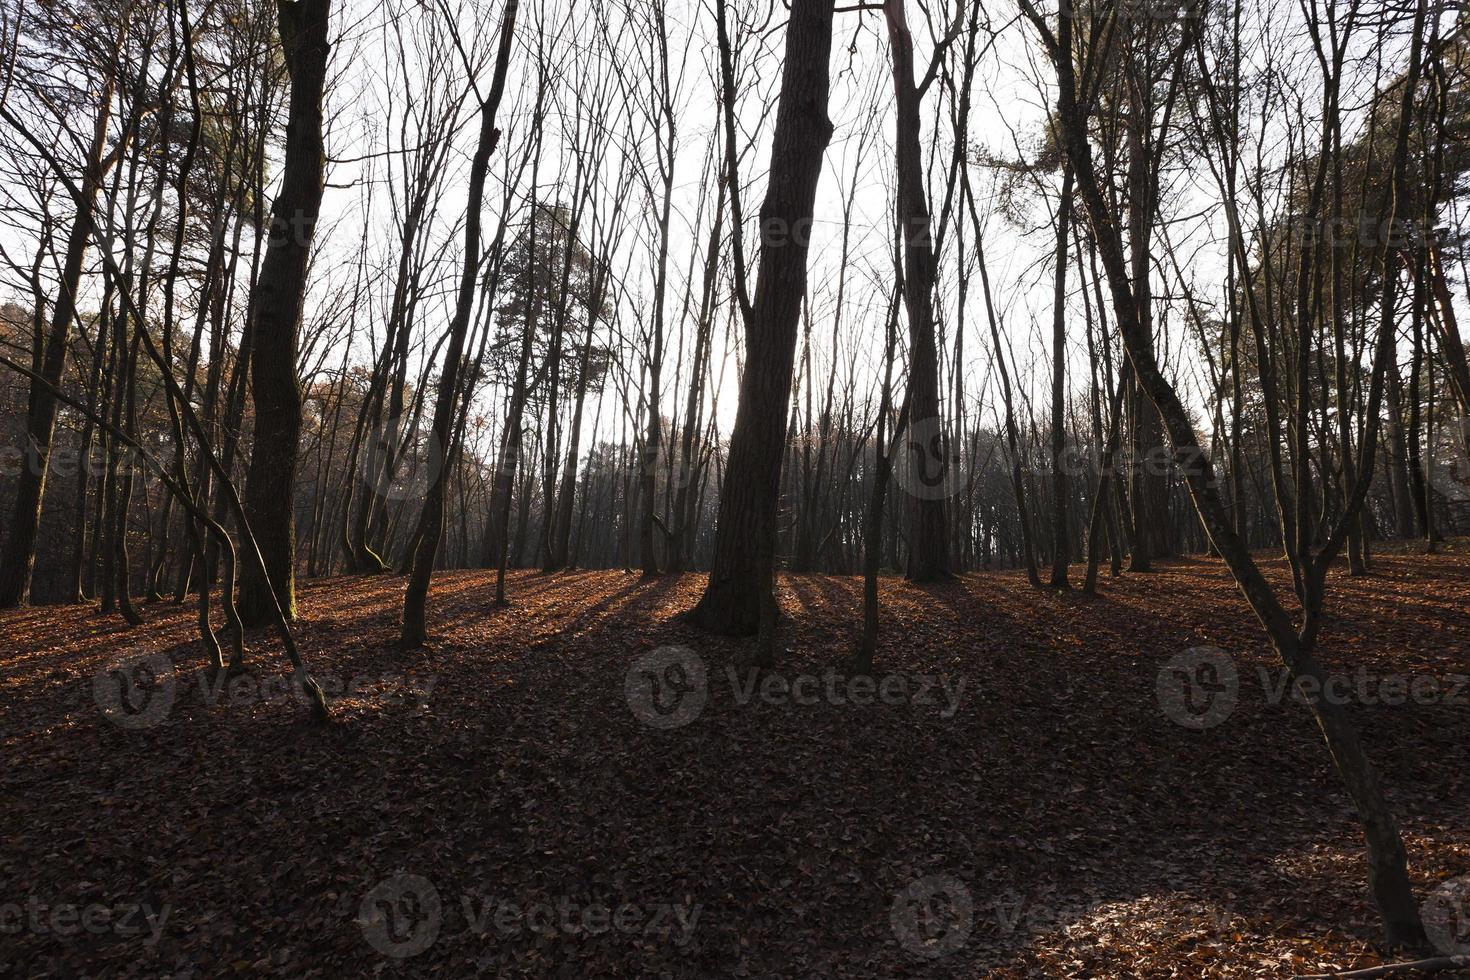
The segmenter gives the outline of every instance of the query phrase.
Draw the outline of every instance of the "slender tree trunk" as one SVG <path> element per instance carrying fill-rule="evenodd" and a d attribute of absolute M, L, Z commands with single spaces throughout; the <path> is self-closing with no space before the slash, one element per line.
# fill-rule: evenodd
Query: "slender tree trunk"
<path fill-rule="evenodd" d="M 443 507 L 459 389 L 459 373 L 475 305 L 475 289 L 482 250 L 481 233 L 483 200 L 490 159 L 502 135 L 496 125 L 496 114 L 503 95 L 519 1 L 507 0 L 490 94 L 480 108 L 480 127 L 476 151 L 471 166 L 464 238 L 464 254 L 454 315 L 437 394 L 427 463 L 429 480 L 405 595 L 400 642 L 405 649 L 421 645 L 427 639 L 426 602 L 443 528 Z"/>
<path fill-rule="evenodd" d="M 1068 163 L 1064 168 L 1062 191 L 1057 218 L 1057 241 L 1055 253 L 1055 280 L 1053 316 L 1053 356 L 1051 442 L 1053 489 L 1053 557 L 1050 584 L 1053 588 L 1069 589 L 1068 570 L 1070 560 L 1069 509 L 1069 481 L 1065 425 L 1066 385 L 1066 329 L 1065 325 L 1066 275 L 1070 215 L 1073 193 L 1073 172 Z M 1095 567 L 1090 561 L 1089 572 Z"/>
<path fill-rule="evenodd" d="M 3 551 L 0 555 L 0 609 L 17 607 L 29 600 L 35 553 L 58 405 L 46 386 L 59 387 L 64 373 L 71 326 L 76 315 L 85 259 L 94 229 L 93 204 L 107 170 L 122 154 L 122 145 L 107 153 L 109 124 L 116 85 L 115 70 L 110 70 L 102 86 L 97 113 L 81 180 L 81 194 L 66 245 L 58 290 L 43 350 L 32 352 L 45 384 L 31 383 L 26 416 L 26 454 L 16 485 L 14 506 Z M 116 65 L 130 19 L 124 15 L 112 53 L 112 63 Z"/>

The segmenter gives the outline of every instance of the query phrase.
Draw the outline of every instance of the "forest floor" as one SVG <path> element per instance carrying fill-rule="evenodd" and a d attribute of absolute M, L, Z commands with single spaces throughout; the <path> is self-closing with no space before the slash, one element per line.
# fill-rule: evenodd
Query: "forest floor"
<path fill-rule="evenodd" d="M 843 672 L 861 623 L 861 580 L 826 576 L 781 576 L 781 681 L 749 682 L 726 669 L 750 644 L 700 635 L 677 617 L 700 594 L 702 575 L 645 580 L 623 572 L 513 573 L 511 609 L 491 609 L 492 573 L 442 573 L 433 584 L 430 648 L 405 655 L 394 650 L 400 578 L 341 578 L 304 585 L 299 644 L 332 699 L 332 722 L 316 725 L 285 681 L 279 646 L 267 632 L 251 633 L 254 671 L 221 688 L 205 668 L 190 609 L 152 605 L 140 630 L 81 607 L 35 608 L 1 616 L 0 709 L 0 975 L 292 976 L 1011 977 L 1279 977 L 1378 964 L 1378 922 L 1367 896 L 1361 834 L 1307 710 L 1295 700 L 1221 563 L 1191 558 L 1103 583 L 1098 598 L 1032 590 L 1018 573 L 969 574 L 935 588 L 884 579 L 880 668 L 894 678 L 876 692 Z M 1402 824 L 1417 894 L 1434 906 L 1470 876 L 1470 548 L 1460 541 L 1442 556 L 1380 555 L 1372 577 L 1333 576 L 1321 657 L 1337 675 Z M 1204 644 L 1222 648 L 1230 659 L 1182 701 L 1177 657 Z M 1460 921 L 1438 917 L 1441 944 L 1470 944 L 1470 903 L 1459 901 Z M 126 693 L 112 667 L 132 672 Z"/>

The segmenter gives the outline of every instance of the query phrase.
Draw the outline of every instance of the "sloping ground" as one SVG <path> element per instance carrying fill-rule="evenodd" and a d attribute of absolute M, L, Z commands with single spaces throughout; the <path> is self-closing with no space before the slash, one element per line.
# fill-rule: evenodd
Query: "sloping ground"
<path fill-rule="evenodd" d="M 337 579 L 305 587 L 300 640 L 314 673 L 335 694 L 333 724 L 314 727 L 284 681 L 278 647 L 266 633 L 251 637 L 256 670 L 232 689 L 213 690 L 185 609 L 153 606 L 143 631 L 74 607 L 5 614 L 0 689 L 0 975 L 113 975 L 458 976 L 1278 976 L 1379 963 L 1358 831 L 1306 709 L 1292 700 L 1254 622 L 1218 562 L 1188 561 L 1108 583 L 1098 599 L 1035 592 L 1016 574 L 971 575 L 935 589 L 885 579 L 881 666 L 902 676 L 876 692 L 837 676 L 860 625 L 860 581 L 828 577 L 783 577 L 782 679 L 808 704 L 725 671 L 745 645 L 695 634 L 676 617 L 699 594 L 700 575 L 646 582 L 625 573 L 513 574 L 513 608 L 492 610 L 490 573 L 440 575 L 431 602 L 432 648 L 404 656 L 393 649 L 401 579 Z M 1470 673 L 1470 558 L 1462 546 L 1446 557 L 1382 556 L 1373 578 L 1334 578 L 1323 658 L 1350 679 L 1352 710 L 1401 816 L 1419 894 L 1470 873 L 1470 689 L 1447 678 Z M 1238 680 L 1207 672 L 1191 698 L 1169 700 L 1169 659 L 1205 643 L 1227 650 Z M 1442 678 L 1396 704 L 1395 678 Z M 105 668 L 121 655 L 137 686 L 126 691 Z M 1201 711 L 1208 728 L 1177 724 L 1179 710 Z M 1470 904 L 1457 937 L 1470 943 Z"/>

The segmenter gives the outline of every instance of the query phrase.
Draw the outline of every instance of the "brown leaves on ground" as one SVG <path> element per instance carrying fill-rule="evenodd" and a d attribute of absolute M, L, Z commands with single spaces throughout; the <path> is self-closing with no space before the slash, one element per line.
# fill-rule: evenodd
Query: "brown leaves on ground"
<path fill-rule="evenodd" d="M 251 635 L 252 674 L 216 689 L 185 608 L 155 605 L 137 631 L 82 608 L 38 608 L 4 616 L 0 877 L 0 969 L 31 976 L 275 974 L 289 976 L 436 975 L 755 977 L 1281 976 L 1378 964 L 1378 924 L 1366 894 L 1361 835 L 1307 712 L 1289 693 L 1256 625 L 1219 562 L 1190 560 L 1104 583 L 1097 599 L 1032 590 L 1018 574 L 974 574 L 932 589 L 884 579 L 880 669 L 903 677 L 868 690 L 842 673 L 860 630 L 861 581 L 823 576 L 783 577 L 780 682 L 726 672 L 749 644 L 699 635 L 677 617 L 698 596 L 702 575 L 648 580 L 619 572 L 514 573 L 511 609 L 491 609 L 492 573 L 441 574 L 430 601 L 431 646 L 408 654 L 395 650 L 401 579 L 336 579 L 304 587 L 299 643 L 333 702 L 334 722 L 311 726 L 268 633 Z M 1396 704 L 1362 703 L 1384 677 L 1470 674 L 1470 560 L 1464 555 L 1381 557 L 1372 578 L 1333 577 L 1322 659 L 1353 682 L 1352 709 L 1403 824 L 1419 893 L 1470 872 L 1470 686 Z M 1225 649 L 1238 669 L 1237 705 L 1219 725 L 1193 731 L 1159 707 L 1160 668 L 1175 655 L 1203 644 Z M 629 706 L 665 711 L 696 684 L 695 664 L 707 672 L 704 704 L 679 728 L 646 724 Z"/>

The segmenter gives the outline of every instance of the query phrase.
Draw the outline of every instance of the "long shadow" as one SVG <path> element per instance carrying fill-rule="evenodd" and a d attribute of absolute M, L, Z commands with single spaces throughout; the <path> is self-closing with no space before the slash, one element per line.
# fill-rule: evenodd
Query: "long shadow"
<path fill-rule="evenodd" d="M 919 706 L 738 704 L 716 689 L 698 719 L 674 732 L 641 726 L 622 704 L 622 674 L 596 655 L 597 640 L 619 651 L 681 630 L 660 607 L 689 582 L 590 576 L 537 611 L 538 646 L 522 646 L 503 670 L 518 682 L 486 692 L 480 665 L 467 656 L 438 667 L 467 682 L 440 684 L 430 717 L 374 702 L 339 727 L 303 729 L 295 704 L 179 710 L 167 726 L 117 731 L 88 709 L 86 683 L 44 689 L 23 715 L 37 726 L 8 744 L 14 757 L 46 761 L 0 783 L 16 815 L 0 864 L 49 882 L 107 881 L 109 902 L 158 888 L 189 929 L 233 922 L 242 890 L 272 864 L 278 916 L 247 929 L 217 930 L 210 954 L 253 963 L 280 947 L 329 951 L 341 973 L 374 957 L 354 919 L 361 896 L 379 880 L 407 869 L 433 879 L 452 917 L 458 896 L 493 876 L 493 891 L 526 904 L 608 886 L 617 902 L 694 900 L 705 906 L 689 960 L 660 961 L 651 943 L 591 939 L 556 950 L 568 971 L 714 975 L 719 964 L 743 961 L 753 976 L 790 973 L 790 950 L 802 949 L 806 974 L 972 976 L 1001 964 L 1026 969 L 1036 929 L 1052 933 L 1106 904 L 1195 903 L 1242 919 L 1239 929 L 1202 925 L 1202 941 L 1235 945 L 1334 930 L 1366 945 L 1378 932 L 1364 897 L 1360 835 L 1304 709 L 1246 697 L 1226 723 L 1202 733 L 1174 725 L 1154 701 L 1157 661 L 1217 617 L 1224 638 L 1258 632 L 1240 600 L 1146 614 L 1135 603 L 1178 595 L 1185 583 L 1123 584 L 1086 603 L 1032 591 L 1020 580 L 973 576 L 932 590 L 884 579 L 882 597 L 905 610 L 927 603 L 938 644 L 985 636 L 971 651 L 902 653 L 904 667 L 931 669 L 946 656 L 969 657 L 979 690 L 951 719 Z M 1402 799 L 1416 875 L 1455 871 L 1429 843 L 1465 842 L 1470 830 L 1463 776 L 1452 773 L 1470 733 L 1463 710 L 1373 710 L 1375 755 L 1436 752 L 1416 769 L 1394 770 L 1390 788 Z M 974 896 L 974 935 L 942 963 L 916 962 L 898 946 L 888 917 L 895 895 L 926 874 L 953 874 Z M 518 970 L 544 950 L 524 937 L 489 943 L 449 919 L 440 938 L 414 967 L 449 975 Z M 780 582 L 815 618 L 858 626 L 860 581 L 794 576 Z M 320 658 L 331 665 L 383 662 L 373 650 L 341 649 L 374 633 L 356 620 Z M 476 608 L 478 578 L 449 584 L 436 615 L 462 617 Z M 52 953 L 48 936 L 19 935 L 13 956 L 22 964 Z M 830 660 L 830 642 L 799 643 L 795 667 Z M 158 955 L 184 957 L 197 933 L 167 933 Z M 506 616 L 486 643 L 515 643 L 521 624 Z M 115 638 L 107 633 L 78 652 L 99 659 Z M 1366 629 L 1388 624 L 1377 607 L 1356 611 Z M 1266 658 L 1240 646 L 1242 674 Z M 800 641 L 816 628 L 793 616 L 788 627 Z M 1139 928 L 1171 929 L 1165 917 L 1145 917 Z M 96 963 L 125 950 L 99 945 Z"/>

